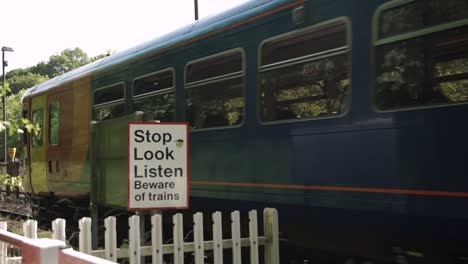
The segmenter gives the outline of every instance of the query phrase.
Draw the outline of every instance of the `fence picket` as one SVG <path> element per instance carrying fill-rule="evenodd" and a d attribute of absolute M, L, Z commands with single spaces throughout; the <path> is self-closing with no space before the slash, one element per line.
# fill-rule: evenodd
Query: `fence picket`
<path fill-rule="evenodd" d="M 27 220 L 27 221 L 23 223 L 23 232 L 24 236 L 28 238 L 35 239 L 37 238 L 37 221 L 33 220 Z"/>
<path fill-rule="evenodd" d="M 105 228 L 105 256 L 107 260 L 110 260 L 116 262 L 117 260 L 116 247 L 117 249 L 116 225 L 116 218 L 113 216 L 109 216 L 104 220 Z"/>
<path fill-rule="evenodd" d="M 141 261 L 141 253 L 140 222 L 140 218 L 138 215 L 134 215 L 129 218 L 129 227 L 130 225 L 129 233 L 129 256 L 130 264 L 139 264 Z"/>
<path fill-rule="evenodd" d="M 221 212 L 216 212 L 212 214 L 213 226 L 213 247 L 214 263 L 217 264 L 222 264 L 223 262 L 223 250 L 222 229 L 222 216 Z"/>
<path fill-rule="evenodd" d="M 257 215 L 257 211 L 255 210 L 251 210 L 253 211 L 249 211 L 249 230 L 250 250 L 250 263 L 253 264 L 257 264 L 259 263 L 258 242 L 258 228 Z"/>
<path fill-rule="evenodd" d="M 152 263 L 155 264 L 163 264 L 163 245 L 162 236 L 163 232 L 162 227 L 162 218 L 161 214 L 155 214 L 151 217 L 152 229 Z"/>
<path fill-rule="evenodd" d="M 248 212 L 249 226 L 249 238 L 241 238 L 240 211 L 231 212 L 231 229 L 232 237 L 223 241 L 222 226 L 222 215 L 219 211 L 212 214 L 212 221 L 213 241 L 204 241 L 204 225 L 202 213 L 193 214 L 193 242 L 185 242 L 184 234 L 183 215 L 179 213 L 173 216 L 173 244 L 163 244 L 162 214 L 154 214 L 151 218 L 152 228 L 151 232 L 152 246 L 142 246 L 141 229 L 142 220 L 137 214 L 129 218 L 129 249 L 117 249 L 116 217 L 109 217 L 104 220 L 105 226 L 105 250 L 91 250 L 91 229 L 92 221 L 88 216 L 79 220 L 79 248 L 81 252 L 114 261 L 120 258 L 129 258 L 129 263 L 143 263 L 145 256 L 153 255 L 152 264 L 163 264 L 163 254 L 173 254 L 173 264 L 183 264 L 185 259 L 184 253 L 194 252 L 194 264 L 203 264 L 205 260 L 205 250 L 213 250 L 213 264 L 223 264 L 223 248 L 232 248 L 232 264 L 242 264 L 242 247 L 250 246 L 250 259 L 249 263 L 258 264 L 260 260 L 259 253 L 259 246 L 264 245 L 264 259 L 266 264 L 279 264 L 278 214 L 275 208 L 266 208 L 263 212 L 264 224 L 264 236 L 259 236 L 258 217 L 257 211 L 253 210 Z M 52 224 L 54 242 L 61 243 L 54 246 L 60 248 L 65 247 L 65 227 L 66 223 L 64 219 L 55 219 Z M 18 251 L 10 251 L 8 245 L 0 240 L 0 264 L 21 260 L 21 256 L 8 255 Z M 29 220 L 22 224 L 25 236 L 37 238 L 37 221 Z M 6 230 L 6 223 L 0 221 L 0 230 Z M 31 257 L 25 251 L 23 256 Z"/>
<path fill-rule="evenodd" d="M 273 208 L 265 208 L 263 213 L 264 215 L 264 224 L 265 246 L 265 264 L 279 264 L 279 240 L 278 215 L 277 210 Z"/>
<path fill-rule="evenodd" d="M 57 218 L 52 223 L 53 237 L 51 238 L 65 242 L 66 240 L 66 233 L 65 231 L 66 227 L 66 223 L 65 219 Z"/>
<path fill-rule="evenodd" d="M 0 241 L 0 264 L 4 264 L 6 263 L 7 253 L 7 244 L 4 242 Z M 0 230 L 8 231 L 7 230 L 7 222 L 1 221 L 0 224 Z"/>
<path fill-rule="evenodd" d="M 184 249 L 183 228 L 183 218 L 182 214 L 178 213 L 173 216 L 173 225 L 174 223 L 173 230 L 174 252 L 174 264 L 183 264 L 184 262 Z"/>
<path fill-rule="evenodd" d="M 194 222 L 194 244 L 195 260 L 195 264 L 204 264 L 204 244 L 203 223 L 203 214 L 199 212 L 195 214 L 194 214 L 193 218 Z"/>
<path fill-rule="evenodd" d="M 223 233 L 221 217 L 222 217 L 221 212 L 214 212 L 212 216 L 213 220 L 213 251 L 214 263 L 217 264 L 223 264 Z"/>
<path fill-rule="evenodd" d="M 233 211 L 231 214 L 231 218 L 232 224 L 231 222 L 232 238 L 232 244 L 233 260 L 233 264 L 241 264 L 241 246 L 240 225 L 240 215 L 239 211 Z"/>
<path fill-rule="evenodd" d="M 91 240 L 91 218 L 87 217 L 84 217 L 79 220 L 79 227 L 80 231 L 79 236 L 79 251 L 87 254 L 91 254 L 92 247 Z"/>

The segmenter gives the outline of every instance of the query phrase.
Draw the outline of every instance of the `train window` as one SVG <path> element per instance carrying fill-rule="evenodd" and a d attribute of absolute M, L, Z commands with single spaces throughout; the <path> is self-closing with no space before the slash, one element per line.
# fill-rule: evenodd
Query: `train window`
<path fill-rule="evenodd" d="M 230 74 L 238 72 L 242 72 L 242 57 L 240 52 L 230 53 L 226 54 L 219 57 L 208 59 L 200 63 L 195 63 L 188 66 L 186 79 L 187 83 L 191 83 Z"/>
<path fill-rule="evenodd" d="M 333 116 L 342 114 L 347 110 L 350 81 L 349 72 L 350 58 L 346 24 L 342 21 L 336 21 L 313 27 L 293 34 L 289 34 L 266 41 L 261 48 L 261 60 L 259 85 L 260 117 L 263 122 L 286 120 L 297 120 Z"/>
<path fill-rule="evenodd" d="M 406 108 L 464 103 L 468 102 L 468 22 L 465 15 L 468 11 L 468 2 L 464 0 L 427 0 L 421 1 L 420 0 L 383 10 L 378 17 L 378 27 L 375 57 L 375 79 L 374 98 L 377 109 L 385 111 Z M 406 21 L 405 17 L 419 21 L 412 23 Z M 411 13 L 417 7 L 418 12 Z"/>
<path fill-rule="evenodd" d="M 174 121 L 175 102 L 174 85 L 174 77 L 173 70 L 166 70 L 136 79 L 133 84 L 134 111 L 142 111 L 148 113 L 153 113 L 155 120 L 163 121 L 167 122 Z"/>
<path fill-rule="evenodd" d="M 32 111 L 32 123 L 35 127 L 35 131 L 31 133 L 31 137 L 32 147 L 34 148 L 41 147 L 43 143 L 43 128 L 42 130 L 43 122 L 43 110 L 41 109 L 37 109 Z"/>
<path fill-rule="evenodd" d="M 29 134 L 28 130 L 25 126 L 23 129 L 23 144 L 26 145 L 28 144 L 28 140 Z M 24 109 L 22 113 L 22 117 L 25 119 L 29 118 L 28 117 L 28 113 L 29 113 L 27 109 Z"/>
<path fill-rule="evenodd" d="M 125 111 L 124 99 L 125 93 L 125 87 L 123 83 L 115 85 L 99 88 L 95 91 L 94 95 L 93 112 L 93 120 L 98 121 L 114 118 L 124 115 Z"/>
<path fill-rule="evenodd" d="M 59 102 L 54 102 L 49 105 L 49 145 L 58 145 L 59 143 L 59 134 L 60 114 L 60 107 Z"/>
<path fill-rule="evenodd" d="M 188 65 L 186 71 L 186 102 L 187 120 L 189 121 L 191 129 L 196 129 L 233 126 L 238 125 L 242 122 L 242 118 L 244 109 L 244 91 L 243 62 L 242 53 L 238 50 L 234 50 L 195 62 Z"/>
<path fill-rule="evenodd" d="M 468 1 L 464 0 L 418 0 L 416 1 L 408 1 L 403 4 L 390 6 L 381 12 L 378 19 L 378 31 L 379 39 L 404 33 L 412 32 L 417 30 L 463 19 L 466 19 L 468 12 Z"/>

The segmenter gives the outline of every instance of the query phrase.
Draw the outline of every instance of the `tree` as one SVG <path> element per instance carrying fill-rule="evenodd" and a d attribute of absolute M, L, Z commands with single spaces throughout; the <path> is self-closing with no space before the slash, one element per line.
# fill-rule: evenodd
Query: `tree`
<path fill-rule="evenodd" d="M 106 50 L 106 53 L 102 54 L 101 54 L 91 58 L 90 61 L 91 62 L 93 62 L 101 59 L 111 55 L 115 53 L 116 53 L 116 51 L 111 49 Z"/>
<path fill-rule="evenodd" d="M 29 72 L 26 72 L 26 73 L 22 75 L 18 75 L 11 77 L 9 75 L 8 81 L 11 91 L 9 91 L 13 94 L 19 93 L 18 92 L 23 89 L 27 89 L 35 85 L 39 84 L 48 80 L 48 78 L 49 77 L 38 74 Z"/>
<path fill-rule="evenodd" d="M 17 130 L 24 127 L 22 115 L 22 98 L 26 90 L 22 89 L 15 94 L 13 94 L 7 97 L 7 114 L 10 125 L 9 134 L 7 142 L 9 148 L 16 147 L 16 157 L 22 157 L 23 155 L 22 131 Z M 0 143 L 1 149 L 3 149 L 3 139 Z M 3 157 L 3 151 L 0 155 Z"/>
<path fill-rule="evenodd" d="M 44 76 L 49 76 L 50 72 L 48 62 L 46 62 L 42 61 L 35 65 L 27 69 L 32 73 L 38 74 Z"/>
<path fill-rule="evenodd" d="M 0 89 L 1 95 L 9 94 L 7 98 L 7 110 L 8 122 L 0 121 L 0 133 L 7 127 L 9 128 L 8 147 L 17 147 L 17 157 L 23 156 L 22 139 L 22 128 L 26 127 L 29 132 L 34 133 L 39 130 L 28 121 L 22 118 L 22 99 L 23 95 L 27 89 L 46 81 L 50 78 L 63 74 L 69 71 L 82 66 L 91 62 L 105 57 L 115 52 L 109 49 L 106 54 L 102 54 L 90 59 L 87 54 L 79 48 L 73 49 L 65 49 L 58 55 L 51 55 L 48 62 L 43 61 L 34 66 L 23 69 L 15 69 L 8 72 L 7 77 L 8 83 L 4 84 L 0 82 Z M 3 140 L 0 141 L 0 149 L 3 149 Z M 0 155 L 1 160 L 3 160 L 3 150 Z M 4 137 L 0 136 L 0 139 Z"/>
<path fill-rule="evenodd" d="M 49 78 L 52 78 L 56 76 L 61 75 L 76 68 L 80 67 L 87 64 L 91 62 L 91 60 L 88 56 L 86 52 L 85 52 L 79 48 L 72 49 L 66 49 L 62 51 L 59 55 L 53 55 L 49 57 L 48 68 L 49 72 L 48 73 Z"/>

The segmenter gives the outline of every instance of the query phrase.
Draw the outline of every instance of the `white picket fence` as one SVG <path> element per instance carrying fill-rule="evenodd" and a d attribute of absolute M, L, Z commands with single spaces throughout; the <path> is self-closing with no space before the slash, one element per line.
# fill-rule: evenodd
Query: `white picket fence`
<path fill-rule="evenodd" d="M 107 260 L 95 257 L 84 253 L 78 252 L 66 246 L 65 242 L 52 239 L 39 239 L 22 236 L 6 231 L 7 227 L 6 222 L 0 222 L 0 264 L 19 264 L 23 263 L 28 264 L 50 264 L 69 263 L 92 264 L 109 264 L 114 263 Z M 33 229 L 30 227 L 38 224 L 31 224 L 31 222 L 23 224 L 24 231 Z M 36 236 L 36 233 L 25 234 L 26 235 Z"/>
<path fill-rule="evenodd" d="M 249 247 L 249 263 L 255 264 L 259 263 L 259 246 L 264 246 L 264 262 L 268 264 L 279 264 L 279 250 L 278 217 L 276 209 L 266 208 L 263 212 L 263 224 L 264 236 L 258 236 L 258 230 L 257 211 L 253 210 L 248 213 L 249 225 L 249 237 L 241 238 L 241 222 L 239 210 L 231 213 L 231 238 L 223 238 L 222 216 L 220 212 L 212 213 L 212 229 L 213 239 L 208 241 L 204 240 L 203 219 L 203 213 L 197 213 L 193 215 L 193 241 L 184 241 L 183 222 L 183 214 L 174 214 L 173 219 L 173 240 L 171 244 L 164 244 L 162 234 L 162 216 L 158 214 L 151 216 L 151 246 L 141 244 L 140 223 L 140 216 L 136 215 L 129 217 L 129 240 L 128 248 L 117 248 L 116 218 L 112 216 L 105 219 L 105 246 L 103 250 L 91 250 L 91 219 L 86 217 L 79 220 L 79 251 L 100 258 L 115 262 L 119 259 L 128 258 L 130 263 L 141 263 L 143 256 L 151 256 L 152 264 L 164 264 L 163 255 L 169 254 L 173 256 L 171 264 L 183 264 L 187 252 L 193 256 L 195 264 L 204 264 L 207 253 L 213 254 L 213 264 L 223 263 L 223 250 L 232 249 L 232 260 L 226 262 L 240 264 L 242 260 L 242 247 Z M 65 242 L 66 238 L 65 231 L 65 220 L 57 219 L 52 222 L 53 239 Z M 33 239 L 37 237 L 37 222 L 33 220 L 27 220 L 23 226 L 25 236 Z M 20 257 L 9 254 L 0 245 L 1 255 L 8 258 L 1 259 L 0 263 L 13 263 Z M 98 262 L 85 262 L 89 264 Z"/>

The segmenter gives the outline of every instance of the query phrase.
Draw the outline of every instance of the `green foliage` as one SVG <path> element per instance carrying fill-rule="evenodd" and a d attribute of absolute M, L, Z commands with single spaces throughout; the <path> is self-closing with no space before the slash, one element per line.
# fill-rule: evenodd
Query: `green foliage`
<path fill-rule="evenodd" d="M 23 73 L 25 74 L 20 75 L 10 76 L 10 73 L 9 75 L 8 82 L 10 86 L 10 90 L 12 94 L 17 94 L 20 90 L 29 88 L 46 81 L 48 80 L 48 77 L 36 73 L 28 72 Z"/>
<path fill-rule="evenodd" d="M 4 82 L 6 83 L 1 83 L 0 88 L 0 95 L 3 96 L 4 96 L 10 92 L 11 90 L 8 82 Z"/>
<path fill-rule="evenodd" d="M 91 62 L 91 60 L 88 56 L 86 52 L 85 52 L 79 48 L 72 49 L 68 49 L 64 50 L 58 55 L 54 55 L 50 56 L 48 64 L 49 69 L 49 77 L 52 78 L 56 76 L 61 75 L 67 72 L 87 64 Z"/>
<path fill-rule="evenodd" d="M 7 97 L 7 116 L 9 121 L 7 126 L 9 134 L 7 143 L 9 147 L 16 147 L 17 151 L 16 157 L 21 157 L 23 153 L 23 147 L 22 139 L 23 129 L 25 124 L 22 117 L 22 104 L 21 99 L 25 91 L 24 89 L 18 92 Z M 1 148 L 3 149 L 3 140 L 0 143 Z"/>
<path fill-rule="evenodd" d="M 90 61 L 91 62 L 93 62 L 101 59 L 111 55 L 115 53 L 116 53 L 116 51 L 111 49 L 106 50 L 106 53 L 102 54 L 101 54 L 91 58 Z"/>
<path fill-rule="evenodd" d="M 0 185 L 6 185 L 14 187 L 19 187 L 17 188 L 22 189 L 23 185 L 23 178 L 20 176 L 13 177 L 6 174 L 0 174 Z"/>
<path fill-rule="evenodd" d="M 31 73 L 40 75 L 45 76 L 49 76 L 50 72 L 49 71 L 49 64 L 43 61 L 36 64 L 36 65 L 29 68 L 28 69 Z"/>
<path fill-rule="evenodd" d="M 3 130 L 8 129 L 8 147 L 17 147 L 17 152 L 16 156 L 21 157 L 23 153 L 22 142 L 21 134 L 23 134 L 25 129 L 29 132 L 36 132 L 37 128 L 26 119 L 22 119 L 22 103 L 21 99 L 25 91 L 24 89 L 18 92 L 7 97 L 7 116 L 9 121 L 6 122 L 0 121 L 0 131 L 5 131 Z M 0 140 L 0 149 L 3 149 L 3 140 Z M 0 155 L 3 161 L 3 151 Z"/>
<path fill-rule="evenodd" d="M 8 129 L 9 134 L 7 143 L 9 147 L 16 147 L 17 151 L 16 157 L 23 157 L 23 145 L 22 134 L 26 131 L 38 136 L 41 132 L 39 125 L 31 123 L 28 119 L 24 119 L 22 115 L 22 97 L 27 89 L 44 82 L 51 78 L 87 64 L 91 62 L 107 56 L 116 51 L 108 50 L 106 54 L 102 54 L 90 59 L 85 52 L 79 48 L 63 50 L 60 54 L 50 56 L 48 62 L 43 61 L 34 66 L 23 69 L 16 69 L 9 71 L 6 75 L 8 82 L 4 84 L 0 82 L 0 96 L 7 96 L 7 117 L 9 121 L 6 122 L 0 121 L 0 132 Z M 0 149 L 3 149 L 3 132 L 0 135 Z M 3 150 L 0 154 L 0 160 L 3 160 Z M 3 110 L 0 107 L 0 112 Z"/>

